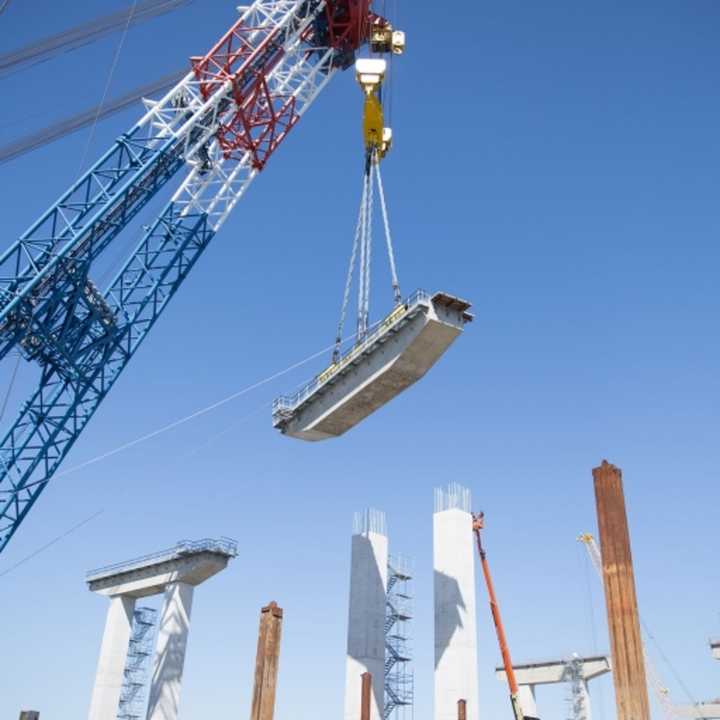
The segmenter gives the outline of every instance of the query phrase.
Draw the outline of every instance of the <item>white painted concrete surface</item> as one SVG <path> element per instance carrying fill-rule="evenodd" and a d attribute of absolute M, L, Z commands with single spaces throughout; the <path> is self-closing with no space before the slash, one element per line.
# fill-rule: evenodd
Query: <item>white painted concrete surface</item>
<path fill-rule="evenodd" d="M 530 685 L 518 685 L 518 698 L 522 711 L 525 716 L 538 717 L 534 687 Z"/>
<path fill-rule="evenodd" d="M 371 673 L 373 680 L 373 702 L 371 708 L 371 720 L 381 720 L 384 703 L 384 670 L 385 650 L 384 631 L 388 554 L 388 540 L 386 535 L 364 529 L 352 536 L 350 592 L 348 626 L 344 720 L 359 720 L 361 703 L 361 675 L 365 672 Z"/>
<path fill-rule="evenodd" d="M 478 720 L 478 695 L 476 621 L 476 594 L 472 524 L 468 496 L 466 509 L 454 507 L 434 513 L 433 520 L 435 632 L 434 720 L 457 720 L 457 701 L 464 698 L 467 703 L 467 720 Z"/>
<path fill-rule="evenodd" d="M 178 716 L 182 678 L 189 631 L 194 586 L 179 582 L 168 586 L 165 593 L 165 601 L 159 626 L 147 719 L 152 720 L 176 720 Z"/>
<path fill-rule="evenodd" d="M 124 670 L 132 628 L 135 599 L 121 596 L 111 598 L 106 620 L 89 714 L 89 720 L 114 720 L 117 715 L 121 688 L 124 680 Z"/>

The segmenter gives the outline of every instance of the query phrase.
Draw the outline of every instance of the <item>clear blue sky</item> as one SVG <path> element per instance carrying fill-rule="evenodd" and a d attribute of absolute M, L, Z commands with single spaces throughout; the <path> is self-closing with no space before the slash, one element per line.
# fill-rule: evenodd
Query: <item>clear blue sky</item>
<path fill-rule="evenodd" d="M 84 588 L 85 570 L 171 545 L 180 538 L 228 535 L 239 539 L 240 555 L 229 570 L 197 591 L 182 703 L 183 720 L 248 714 L 258 608 L 272 598 L 286 609 L 278 717 L 301 720 L 341 714 L 351 513 L 369 504 L 387 510 L 392 550 L 413 555 L 416 566 L 416 720 L 432 718 L 431 490 L 455 480 L 472 487 L 476 505 L 488 514 L 487 543 L 516 660 L 605 651 L 608 644 L 599 585 L 574 537 L 595 527 L 591 470 L 604 456 L 624 469 L 641 612 L 690 690 L 699 699 L 719 696 L 720 665 L 710 659 L 706 637 L 720 631 L 717 564 L 718 446 L 720 107 L 720 6 L 711 0 L 589 3 L 399 3 L 399 25 L 408 33 L 408 54 L 396 64 L 393 123 L 398 144 L 384 168 L 403 288 L 441 289 L 472 299 L 478 320 L 426 379 L 341 440 L 310 446 L 276 435 L 264 404 L 322 367 L 307 367 L 166 435 L 52 483 L 0 560 L 1 572 L 101 508 L 102 516 L 0 579 L 2 640 L 0 718 L 13 718 L 21 707 L 35 707 L 52 720 L 77 720 L 87 712 L 107 603 Z M 349 72 L 333 81 L 235 211 L 67 460 L 68 467 L 132 440 L 292 364 L 332 342 L 359 193 L 359 93 Z M 0 140 L 6 141 L 99 102 L 119 36 L 114 36 L 1 82 Z M 233 1 L 197 0 L 186 8 L 129 32 L 110 95 L 155 79 L 207 49 L 235 17 Z M 91 133 L 87 130 L 0 168 L 4 246 L 12 242 L 75 178 Z M 15 0 L 0 18 L 0 50 L 9 50 L 125 3 Z M 479 627 L 482 718 L 510 717 L 504 690 L 491 673 L 499 655 L 482 594 Z M 87 155 L 92 160 L 138 117 L 138 107 L 98 126 Z M 538 694 L 542 717 L 564 718 L 563 690 Z M 596 719 L 614 717 L 610 683 L 594 686 Z M 23 365 L 10 411 L 16 410 L 33 371 Z M 658 662 L 676 700 L 687 701 L 676 679 Z M 374 295 L 376 315 L 388 309 L 390 291 Z"/>

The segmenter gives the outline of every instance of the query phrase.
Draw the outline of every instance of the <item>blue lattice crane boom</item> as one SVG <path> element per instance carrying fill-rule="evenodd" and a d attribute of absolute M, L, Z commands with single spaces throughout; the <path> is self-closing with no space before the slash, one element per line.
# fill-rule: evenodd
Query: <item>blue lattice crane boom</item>
<path fill-rule="evenodd" d="M 146 101 L 147 114 L 125 134 L 0 257 L 0 360 L 14 349 L 41 368 L 39 383 L 0 442 L 0 552 L 4 549 L 126 365 L 252 181 L 338 69 L 351 65 L 355 50 L 368 40 L 379 51 L 393 29 L 370 9 L 370 0 L 256 0 L 206 55 L 192 59 L 192 71 L 158 102 Z M 105 291 L 100 291 L 91 280 L 92 265 L 158 191 L 185 168 L 184 179 Z"/>

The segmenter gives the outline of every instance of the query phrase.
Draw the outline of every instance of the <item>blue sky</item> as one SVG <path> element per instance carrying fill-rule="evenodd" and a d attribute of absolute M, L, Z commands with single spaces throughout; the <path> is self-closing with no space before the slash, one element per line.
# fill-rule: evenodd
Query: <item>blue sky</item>
<path fill-rule="evenodd" d="M 323 444 L 302 444 L 274 434 L 266 405 L 323 366 L 311 365 L 156 439 L 64 477 L 49 486 L 0 561 L 0 573 L 98 510 L 101 516 L 0 579 L 4 629 L 0 717 L 30 706 L 57 720 L 73 720 L 87 712 L 106 607 L 82 582 L 87 569 L 169 546 L 179 539 L 226 535 L 238 538 L 241 552 L 230 568 L 197 591 L 182 703 L 183 719 L 249 712 L 258 609 L 273 598 L 286 609 L 278 716 L 302 720 L 341 713 L 350 534 L 353 511 L 371 505 L 387 511 L 392 550 L 415 557 L 416 720 L 430 720 L 432 704 L 431 488 L 454 480 L 469 486 L 488 518 L 487 543 L 514 656 L 518 661 L 608 650 L 601 591 L 575 537 L 595 527 L 591 469 L 604 457 L 623 467 L 641 612 L 680 677 L 698 700 L 718 696 L 718 670 L 707 650 L 707 636 L 720 633 L 715 528 L 718 492 L 718 249 L 720 8 L 714 2 L 458 3 L 441 12 L 436 3 L 398 1 L 399 25 L 408 34 L 408 53 L 395 64 L 392 119 L 397 145 L 383 168 L 403 289 L 445 290 L 472 300 L 477 320 L 427 378 L 344 438 Z M 204 407 L 323 348 L 333 339 L 359 194 L 360 96 L 350 72 L 328 87 L 233 214 L 72 452 L 65 466 L 76 465 Z M 99 102 L 119 39 L 116 35 L 2 81 L 1 142 Z M 76 177 L 83 157 L 95 158 L 140 115 L 139 107 L 0 168 L 4 245 L 11 243 Z M 130 31 L 112 83 L 111 96 L 151 81 L 206 50 L 234 19 L 234 2 L 195 0 L 188 7 Z M 117 2 L 14 2 L 0 18 L 0 48 L 7 51 L 125 4 Z M 483 717 L 509 716 L 505 690 L 492 676 L 499 655 L 482 593 L 479 597 L 480 698 Z M 538 695 L 542 717 L 564 717 L 564 690 L 555 688 Z M 614 716 L 609 681 L 593 685 L 596 718 Z M 373 306 L 376 318 L 390 308 L 391 294 L 379 265 Z M 23 365 L 8 413 L 17 409 L 34 371 Z M 670 669 L 658 658 L 658 666 L 678 703 L 688 701 Z M 3 364 L 1 382 L 5 388 L 12 366 Z"/>

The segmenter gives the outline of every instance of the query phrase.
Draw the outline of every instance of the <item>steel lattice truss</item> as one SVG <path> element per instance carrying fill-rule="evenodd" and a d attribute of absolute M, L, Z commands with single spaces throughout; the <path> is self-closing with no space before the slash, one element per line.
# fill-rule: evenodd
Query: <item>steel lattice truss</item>
<path fill-rule="evenodd" d="M 193 70 L 158 102 L 146 101 L 147 113 L 0 257 L 0 360 L 15 348 L 42 368 L 39 384 L 0 443 L 0 547 L 2 551 L 102 401 L 228 215 L 271 156 L 339 68 L 347 66 L 355 49 L 366 39 L 372 20 L 368 0 L 256 0 L 205 57 L 192 59 Z M 92 265 L 152 198 L 183 169 L 185 178 L 106 290 L 100 291 L 91 280 Z"/>

